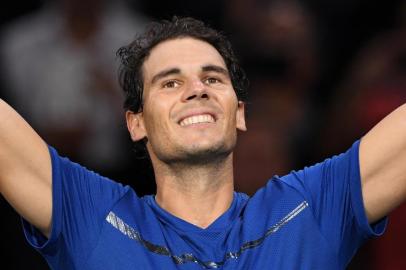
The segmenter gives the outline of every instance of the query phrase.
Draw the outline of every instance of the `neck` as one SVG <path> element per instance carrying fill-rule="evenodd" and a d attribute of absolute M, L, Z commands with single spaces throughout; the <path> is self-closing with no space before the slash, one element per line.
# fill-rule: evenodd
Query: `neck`
<path fill-rule="evenodd" d="M 233 177 L 232 154 L 231 154 L 223 160 L 215 162 L 211 164 L 172 164 L 170 165 L 159 162 L 153 162 L 154 166 L 157 189 L 156 201 L 165 210 L 182 219 L 199 227 L 204 228 L 208 227 L 211 223 L 226 211 L 231 204 L 233 197 Z"/>

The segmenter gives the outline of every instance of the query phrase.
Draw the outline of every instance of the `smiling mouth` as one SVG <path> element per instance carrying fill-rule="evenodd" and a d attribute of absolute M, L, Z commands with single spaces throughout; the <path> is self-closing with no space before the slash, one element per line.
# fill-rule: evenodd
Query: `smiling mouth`
<path fill-rule="evenodd" d="M 179 122 L 180 126 L 187 126 L 195 124 L 206 123 L 214 123 L 215 121 L 214 117 L 212 115 L 208 114 L 203 114 L 199 115 L 195 115 L 188 117 L 185 118 Z"/>

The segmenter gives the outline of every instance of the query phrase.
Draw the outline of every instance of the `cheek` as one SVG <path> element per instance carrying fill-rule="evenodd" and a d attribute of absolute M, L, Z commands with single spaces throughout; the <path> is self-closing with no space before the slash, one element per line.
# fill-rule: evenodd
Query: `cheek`
<path fill-rule="evenodd" d="M 169 118 L 170 107 L 168 106 L 169 102 L 162 102 L 166 100 L 162 97 L 154 96 L 150 96 L 144 107 L 144 120 L 146 129 L 148 134 L 155 136 L 156 134 L 161 135 L 159 134 L 166 131 L 163 130 L 167 129 Z"/>
<path fill-rule="evenodd" d="M 156 117 L 159 116 L 159 111 L 154 103 L 150 101 L 154 99 L 149 98 L 145 100 L 143 110 L 143 116 L 145 128 L 147 132 L 148 135 L 153 134 L 154 127 L 156 124 L 154 123 L 160 120 Z"/>
<path fill-rule="evenodd" d="M 236 122 L 236 117 L 238 110 L 238 102 L 235 96 L 234 94 L 234 96 L 230 96 L 227 104 L 228 114 L 230 124 L 235 124 Z"/>

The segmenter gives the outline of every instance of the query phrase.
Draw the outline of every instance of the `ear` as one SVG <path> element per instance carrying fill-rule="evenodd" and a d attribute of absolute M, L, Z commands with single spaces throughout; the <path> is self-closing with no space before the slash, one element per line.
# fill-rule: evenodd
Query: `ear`
<path fill-rule="evenodd" d="M 126 113 L 126 117 L 127 127 L 131 136 L 131 138 L 134 142 L 142 139 L 146 137 L 146 132 L 144 123 L 143 118 L 143 112 L 135 113 L 131 111 L 127 111 Z"/>
<path fill-rule="evenodd" d="M 241 101 L 238 101 L 238 107 L 236 113 L 236 125 L 237 129 L 241 131 L 245 131 L 247 130 L 245 120 L 245 103 Z"/>

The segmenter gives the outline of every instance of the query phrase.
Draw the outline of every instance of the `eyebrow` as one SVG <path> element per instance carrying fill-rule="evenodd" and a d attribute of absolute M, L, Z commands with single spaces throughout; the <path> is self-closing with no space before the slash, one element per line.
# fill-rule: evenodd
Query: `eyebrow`
<path fill-rule="evenodd" d="M 229 77 L 229 73 L 228 70 L 220 66 L 214 65 L 206 65 L 202 67 L 202 71 L 207 72 L 211 71 L 215 72 L 220 73 L 228 77 Z"/>
<path fill-rule="evenodd" d="M 175 74 L 180 74 L 181 72 L 179 68 L 170 68 L 165 70 L 164 70 L 153 76 L 153 77 L 151 81 L 151 85 L 152 84 L 161 79 L 167 76 Z"/>

